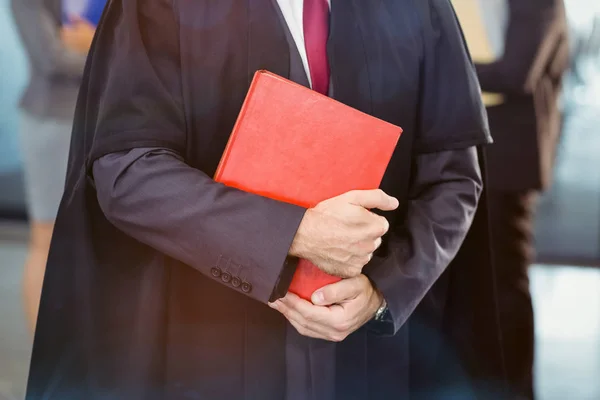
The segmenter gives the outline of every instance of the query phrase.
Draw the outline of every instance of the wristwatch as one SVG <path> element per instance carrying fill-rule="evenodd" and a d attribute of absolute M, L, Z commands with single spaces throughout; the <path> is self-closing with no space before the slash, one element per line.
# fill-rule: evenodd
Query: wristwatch
<path fill-rule="evenodd" d="M 388 309 L 387 303 L 384 298 L 382 304 L 375 313 L 374 321 L 382 321 L 384 316 L 385 316 L 386 312 Z"/>

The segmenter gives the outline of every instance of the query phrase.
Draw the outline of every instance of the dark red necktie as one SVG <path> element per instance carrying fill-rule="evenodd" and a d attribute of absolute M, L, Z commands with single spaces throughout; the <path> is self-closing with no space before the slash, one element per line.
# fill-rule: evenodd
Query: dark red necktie
<path fill-rule="evenodd" d="M 304 0 L 303 11 L 303 24 L 305 45 L 312 84 L 312 89 L 320 93 L 327 95 L 329 89 L 330 75 L 329 65 L 327 57 L 327 41 L 329 33 L 329 7 L 328 0 Z"/>

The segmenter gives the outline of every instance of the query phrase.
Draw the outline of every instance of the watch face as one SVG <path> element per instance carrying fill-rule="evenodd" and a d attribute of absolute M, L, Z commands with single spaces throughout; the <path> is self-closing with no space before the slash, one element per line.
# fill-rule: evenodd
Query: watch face
<path fill-rule="evenodd" d="M 378 309 L 375 315 L 375 320 L 379 321 L 383 320 L 383 318 L 385 314 L 387 311 L 387 305 L 385 304 Z"/>

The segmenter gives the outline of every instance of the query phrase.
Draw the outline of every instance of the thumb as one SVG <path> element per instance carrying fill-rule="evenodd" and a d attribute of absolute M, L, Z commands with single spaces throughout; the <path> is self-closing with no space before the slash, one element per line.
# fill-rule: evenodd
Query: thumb
<path fill-rule="evenodd" d="M 377 189 L 373 190 L 357 190 L 349 192 L 346 194 L 350 203 L 368 209 L 378 209 L 384 211 L 393 211 L 398 207 L 399 201 L 395 198 L 388 195 L 381 189 Z"/>
<path fill-rule="evenodd" d="M 360 292 L 360 284 L 359 277 L 344 279 L 335 283 L 327 285 L 313 293 L 311 300 L 315 305 L 322 306 L 330 306 L 330 305 L 343 303 L 356 297 Z"/>

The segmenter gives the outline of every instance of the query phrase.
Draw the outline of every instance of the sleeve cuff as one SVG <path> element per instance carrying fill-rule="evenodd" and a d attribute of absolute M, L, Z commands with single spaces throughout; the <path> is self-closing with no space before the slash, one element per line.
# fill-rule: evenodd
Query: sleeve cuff
<path fill-rule="evenodd" d="M 266 303 L 285 296 L 294 274 L 298 260 L 288 254 L 294 238 L 305 213 L 306 209 L 292 204 L 277 202 L 273 200 L 268 200 L 272 203 L 270 208 L 272 221 L 266 221 L 267 226 L 278 225 L 270 231 L 268 236 L 273 239 L 271 243 L 266 243 L 262 251 L 254 251 L 257 255 L 264 254 L 259 257 L 254 257 L 252 264 L 257 267 L 252 275 L 254 291 L 251 296 L 262 303 Z"/>
<path fill-rule="evenodd" d="M 285 296 L 288 291 L 290 285 L 296 270 L 298 263 L 299 259 L 297 257 L 287 256 L 285 261 L 281 273 L 269 300 L 269 302 L 273 302 Z"/>
<path fill-rule="evenodd" d="M 387 314 L 382 321 L 370 321 L 367 327 L 382 335 L 391 336 L 396 334 L 404 324 L 411 313 L 406 311 L 413 309 L 410 299 L 417 297 L 415 291 L 410 289 L 411 285 L 407 284 L 402 291 L 398 290 L 399 283 L 405 281 L 399 268 L 392 267 L 388 269 L 388 263 L 391 261 L 386 258 L 376 257 L 365 269 L 365 273 L 381 293 L 386 300 L 388 307 Z"/>
<path fill-rule="evenodd" d="M 385 312 L 383 318 L 380 320 L 371 319 L 366 325 L 366 328 L 369 332 L 378 336 L 390 337 L 395 335 L 396 331 L 394 323 L 390 312 L 388 308 Z"/>

